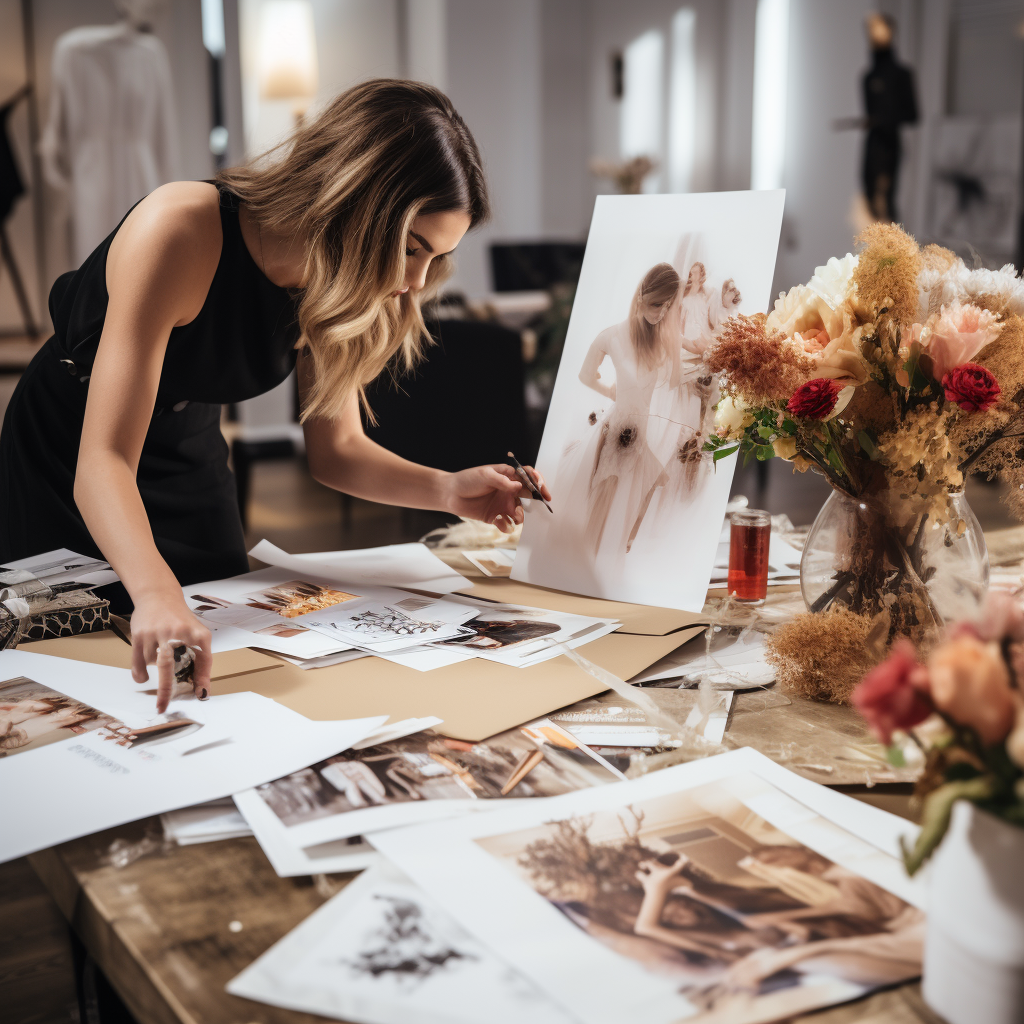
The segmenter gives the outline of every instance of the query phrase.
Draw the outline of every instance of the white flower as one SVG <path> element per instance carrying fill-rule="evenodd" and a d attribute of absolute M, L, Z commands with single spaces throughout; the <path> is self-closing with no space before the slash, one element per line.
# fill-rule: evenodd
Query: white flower
<path fill-rule="evenodd" d="M 744 430 L 753 423 L 754 419 L 748 408 L 740 399 L 729 396 L 723 396 L 716 407 L 715 424 L 716 434 L 720 437 L 730 439 L 737 439 L 742 437 Z"/>
<path fill-rule="evenodd" d="M 816 267 L 814 275 L 807 284 L 807 288 L 815 295 L 824 301 L 834 311 L 848 298 L 853 286 L 853 275 L 860 257 L 849 253 L 842 260 L 832 256 L 825 265 Z"/>
<path fill-rule="evenodd" d="M 851 400 L 856 389 L 855 386 L 847 386 L 838 392 L 835 406 L 830 414 L 825 417 L 825 421 L 831 420 L 839 416 L 845 409 Z"/>
<path fill-rule="evenodd" d="M 983 304 L 987 308 L 994 308 L 997 312 L 1024 315 L 1024 280 L 1018 278 L 1013 264 L 1007 264 L 998 270 L 981 269 L 969 270 L 961 259 L 957 259 L 945 270 L 934 268 L 923 270 L 918 279 L 919 302 L 918 319 L 922 323 L 932 316 L 940 313 L 941 308 L 958 302 L 964 304 Z"/>

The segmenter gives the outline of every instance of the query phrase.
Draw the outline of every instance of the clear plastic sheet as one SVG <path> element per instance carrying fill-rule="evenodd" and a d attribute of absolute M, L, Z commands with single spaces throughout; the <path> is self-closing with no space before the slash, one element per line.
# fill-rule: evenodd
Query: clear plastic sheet
<path fill-rule="evenodd" d="M 176 845 L 173 841 L 166 840 L 161 827 L 147 826 L 146 832 L 141 838 L 130 840 L 122 837 L 114 840 L 100 859 L 100 863 L 121 870 L 144 857 L 154 855 L 164 855 Z"/>

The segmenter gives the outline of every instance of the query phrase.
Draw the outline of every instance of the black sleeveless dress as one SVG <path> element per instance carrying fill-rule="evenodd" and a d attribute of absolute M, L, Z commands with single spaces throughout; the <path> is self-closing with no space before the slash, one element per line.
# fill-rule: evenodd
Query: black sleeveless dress
<path fill-rule="evenodd" d="M 281 383 L 294 368 L 298 335 L 297 298 L 268 280 L 251 257 L 240 232 L 237 196 L 221 187 L 219 200 L 224 247 L 202 310 L 193 321 L 170 332 L 155 408 L 138 465 L 137 481 L 158 549 L 182 585 L 244 573 L 248 567 L 234 481 L 228 465 L 228 449 L 220 431 L 221 405 L 256 397 Z M 50 292 L 49 306 L 55 332 L 34 357 L 13 394 L 0 434 L 0 563 L 63 547 L 102 558 L 74 502 L 73 489 L 89 380 L 108 304 L 105 276 L 106 256 L 116 228 L 76 271 L 59 277 Z M 125 611 L 123 587 L 107 595 Z"/>

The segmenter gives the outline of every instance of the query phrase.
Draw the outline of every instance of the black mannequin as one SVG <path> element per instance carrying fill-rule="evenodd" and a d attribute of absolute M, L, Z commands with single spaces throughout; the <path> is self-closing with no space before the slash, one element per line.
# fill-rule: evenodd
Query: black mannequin
<path fill-rule="evenodd" d="M 866 18 L 866 26 L 872 53 L 872 64 L 862 80 L 867 132 L 865 142 L 862 178 L 864 194 L 872 214 L 877 220 L 893 222 L 898 221 L 895 199 L 901 153 L 900 129 L 903 124 L 915 124 L 918 118 L 913 71 L 897 61 L 893 48 L 895 22 L 890 16 L 874 12 Z"/>

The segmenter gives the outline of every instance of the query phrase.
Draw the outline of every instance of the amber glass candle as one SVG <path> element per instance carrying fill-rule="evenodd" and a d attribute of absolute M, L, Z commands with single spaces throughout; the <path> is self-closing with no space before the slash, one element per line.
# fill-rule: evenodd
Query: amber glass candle
<path fill-rule="evenodd" d="M 764 510 L 744 509 L 730 514 L 730 545 L 728 579 L 728 592 L 739 601 L 760 602 L 766 599 L 771 525 L 770 514 Z"/>

